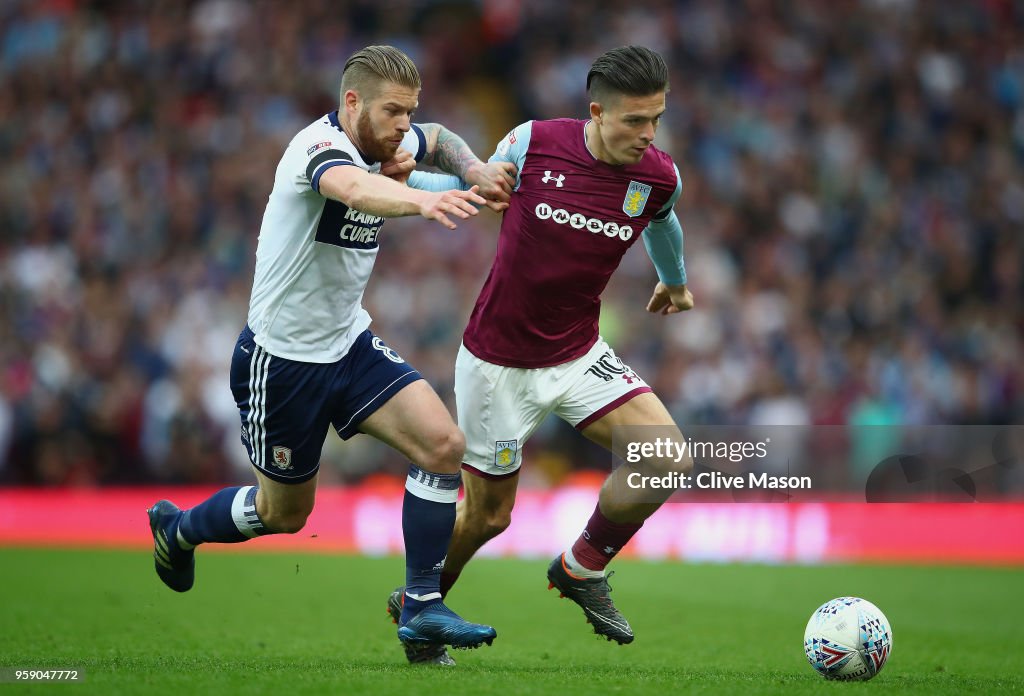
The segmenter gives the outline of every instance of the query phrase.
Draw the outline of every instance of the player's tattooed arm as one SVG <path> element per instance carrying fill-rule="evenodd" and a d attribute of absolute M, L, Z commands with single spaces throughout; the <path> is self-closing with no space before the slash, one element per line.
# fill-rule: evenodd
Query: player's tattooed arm
<path fill-rule="evenodd" d="M 465 176 L 470 167 L 480 161 L 462 138 L 440 124 L 435 123 L 419 124 L 424 134 L 426 142 L 425 154 L 422 161 L 445 172 L 459 177 L 465 180 Z"/>
<path fill-rule="evenodd" d="M 426 141 L 426 152 L 422 161 L 447 173 L 457 176 L 468 184 L 478 186 L 483 197 L 499 206 L 490 205 L 493 209 L 500 210 L 505 208 L 515 183 L 516 167 L 508 162 L 484 163 L 476 156 L 462 138 L 439 123 L 419 124 Z"/>

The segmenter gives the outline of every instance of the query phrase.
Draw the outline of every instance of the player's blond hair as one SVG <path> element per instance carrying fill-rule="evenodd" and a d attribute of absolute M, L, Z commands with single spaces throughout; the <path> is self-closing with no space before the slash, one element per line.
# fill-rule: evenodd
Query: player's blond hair
<path fill-rule="evenodd" d="M 348 59 L 344 67 L 340 90 L 341 103 L 344 103 L 344 94 L 349 90 L 355 91 L 364 99 L 374 99 L 382 83 L 390 83 L 412 89 L 419 89 L 421 85 L 420 75 L 415 65 L 407 55 L 397 48 L 387 45 L 371 45 L 357 52 Z"/>

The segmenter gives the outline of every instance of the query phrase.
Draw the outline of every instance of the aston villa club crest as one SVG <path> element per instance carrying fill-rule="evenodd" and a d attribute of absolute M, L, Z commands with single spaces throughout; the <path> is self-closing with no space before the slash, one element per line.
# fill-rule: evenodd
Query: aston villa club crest
<path fill-rule="evenodd" d="M 631 180 L 623 203 L 622 209 L 629 217 L 637 217 L 642 214 L 652 190 L 652 186 Z"/>
<path fill-rule="evenodd" d="M 495 465 L 504 468 L 511 467 L 514 463 L 516 459 L 517 449 L 517 440 L 512 440 L 508 441 L 497 441 L 495 447 Z"/>

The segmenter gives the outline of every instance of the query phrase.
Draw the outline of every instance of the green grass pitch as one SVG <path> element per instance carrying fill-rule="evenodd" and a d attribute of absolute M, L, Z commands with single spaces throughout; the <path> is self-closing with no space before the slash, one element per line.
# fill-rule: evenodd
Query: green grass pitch
<path fill-rule="evenodd" d="M 20 693 L 305 694 L 664 694 L 995 693 L 1024 691 L 1024 612 L 1020 611 L 1024 569 L 942 567 L 698 565 L 617 560 L 612 595 L 638 635 L 632 646 L 617 646 L 594 636 L 576 605 L 546 590 L 546 561 L 477 559 L 448 599 L 451 606 L 468 618 L 493 624 L 500 634 L 492 647 L 454 653 L 457 668 L 408 667 L 384 611 L 387 595 L 402 579 L 402 559 L 319 555 L 199 552 L 196 588 L 181 596 L 168 590 L 157 581 L 149 552 L 0 549 L 3 595 L 0 605 L 0 666 L 37 669 L 77 667 L 86 672 L 80 684 L 0 684 L 0 690 Z M 894 650 L 888 665 L 874 681 L 854 684 L 825 682 L 810 669 L 802 653 L 802 631 L 811 612 L 826 599 L 847 594 L 862 596 L 882 607 L 894 629 Z"/>

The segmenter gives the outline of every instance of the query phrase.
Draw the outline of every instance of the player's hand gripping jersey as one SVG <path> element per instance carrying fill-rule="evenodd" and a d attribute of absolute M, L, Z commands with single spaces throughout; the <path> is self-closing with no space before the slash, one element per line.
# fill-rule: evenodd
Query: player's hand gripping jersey
<path fill-rule="evenodd" d="M 381 163 L 367 160 L 351 142 L 338 123 L 337 112 L 332 112 L 300 131 L 289 144 L 277 168 L 274 185 L 261 226 L 248 324 L 254 333 L 256 343 L 275 356 L 304 362 L 331 363 L 345 356 L 356 339 L 372 322 L 361 301 L 378 252 L 378 235 L 385 218 L 365 214 L 319 194 L 319 181 L 324 172 L 335 166 L 357 166 L 371 173 L 379 172 Z M 414 124 L 400 145 L 421 161 L 427 144 L 420 128 Z"/>
<path fill-rule="evenodd" d="M 679 230 L 672 207 L 681 188 L 678 172 L 669 156 L 652 145 L 639 163 L 614 167 L 595 158 L 585 144 L 585 120 L 558 119 L 524 123 L 507 135 L 491 158 L 512 162 L 518 167 L 518 181 L 502 223 L 495 261 L 474 308 L 464 335 L 464 345 L 474 355 L 493 364 L 534 369 L 561 364 L 585 355 L 598 339 L 600 296 L 628 248 L 638 240 L 652 222 L 669 221 Z M 652 252 L 662 280 L 670 284 L 685 284 L 680 236 L 677 249 L 672 247 L 668 262 L 660 264 Z"/>

